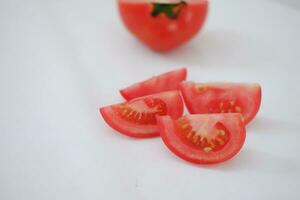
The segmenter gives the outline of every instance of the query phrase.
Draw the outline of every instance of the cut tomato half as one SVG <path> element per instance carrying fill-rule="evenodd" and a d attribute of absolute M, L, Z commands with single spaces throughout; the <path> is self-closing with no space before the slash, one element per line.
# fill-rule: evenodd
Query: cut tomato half
<path fill-rule="evenodd" d="M 259 84 L 230 83 L 195 83 L 190 81 L 186 81 L 180 84 L 180 88 L 186 105 L 188 109 L 191 114 L 219 113 L 241 113 L 245 124 L 248 124 L 255 116 L 259 110 L 261 102 L 261 88 Z"/>
<path fill-rule="evenodd" d="M 174 90 L 180 89 L 179 88 L 179 83 L 185 80 L 187 75 L 187 71 L 185 67 L 181 69 L 172 71 L 161 74 L 162 75 L 155 76 L 150 79 L 140 82 L 134 84 L 130 86 L 120 90 L 121 95 L 127 100 L 130 100 L 139 97 L 148 95 L 165 91 Z"/>
<path fill-rule="evenodd" d="M 183 112 L 183 102 L 180 95 L 179 91 L 168 91 L 131 100 L 131 101 L 104 107 L 100 108 L 100 112 L 102 116 L 108 125 L 119 132 L 125 135 L 132 137 L 141 138 L 145 138 L 159 136 L 158 128 L 157 125 L 156 116 L 161 115 L 169 115 L 172 119 L 176 119 L 182 116 Z"/>
<path fill-rule="evenodd" d="M 225 114 L 201 114 L 184 116 L 176 120 L 174 120 L 168 116 L 164 116 L 158 117 L 158 125 L 162 139 L 168 148 L 179 157 L 187 161 L 199 164 L 210 164 L 223 162 L 233 157 L 239 152 L 243 145 L 246 137 L 244 124 L 241 119 L 241 114 L 237 113 L 229 113 Z"/>

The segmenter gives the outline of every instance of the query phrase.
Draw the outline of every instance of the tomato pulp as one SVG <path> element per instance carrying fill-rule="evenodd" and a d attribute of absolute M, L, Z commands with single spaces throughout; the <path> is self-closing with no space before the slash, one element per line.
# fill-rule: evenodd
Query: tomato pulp
<path fill-rule="evenodd" d="M 139 0 L 119 0 L 119 9 L 121 17 L 125 25 L 131 33 L 133 33 L 139 40 L 147 45 L 151 48 L 157 51 L 166 51 L 174 48 L 189 40 L 196 35 L 203 25 L 207 16 L 208 8 L 208 0 L 187 0 L 183 1 L 175 0 L 170 0 L 166 1 L 160 0 Z"/>

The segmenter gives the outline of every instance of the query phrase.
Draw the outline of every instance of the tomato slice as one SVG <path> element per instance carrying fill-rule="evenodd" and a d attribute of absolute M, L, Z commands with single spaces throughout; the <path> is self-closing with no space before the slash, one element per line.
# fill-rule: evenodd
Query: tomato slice
<path fill-rule="evenodd" d="M 243 145 L 245 140 L 246 134 L 244 125 L 241 119 L 241 114 L 237 113 L 227 113 L 225 114 L 200 114 L 184 116 L 176 120 L 174 120 L 168 116 L 164 116 L 158 117 L 158 124 L 162 140 L 171 151 L 181 158 L 187 161 L 199 164 L 210 164 L 223 162 L 233 157 L 239 152 Z"/>
<path fill-rule="evenodd" d="M 182 116 L 183 112 L 183 102 L 180 95 L 179 91 L 169 91 L 165 92 L 146 96 L 131 100 L 131 101 L 113 105 L 100 108 L 100 112 L 102 116 L 108 125 L 122 134 L 132 137 L 141 138 L 147 138 L 152 137 L 159 136 L 158 128 L 157 125 L 156 116 L 161 115 L 169 115 L 172 119 L 176 119 Z"/>
<path fill-rule="evenodd" d="M 181 68 L 183 69 L 180 69 L 164 73 L 141 82 L 136 83 L 126 88 L 120 90 L 121 95 L 127 100 L 130 100 L 139 97 L 152 94 L 170 90 L 175 90 L 179 88 L 179 83 L 185 80 L 187 75 L 187 71 L 186 68 Z"/>
<path fill-rule="evenodd" d="M 260 107 L 261 101 L 261 88 L 259 84 L 253 84 L 231 83 L 196 83 L 189 81 L 181 83 L 180 88 L 186 105 L 190 113 L 194 114 L 217 113 L 241 113 L 245 124 L 247 124 L 254 118 L 258 111 Z"/>

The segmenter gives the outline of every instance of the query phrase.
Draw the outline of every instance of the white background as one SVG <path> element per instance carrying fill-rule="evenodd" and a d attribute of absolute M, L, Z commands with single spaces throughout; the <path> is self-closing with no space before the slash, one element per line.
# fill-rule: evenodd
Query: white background
<path fill-rule="evenodd" d="M 119 19 L 115 1 L 87 0 L 56 0 L 50 1 L 26 0 L 0 0 L 0 200 L 31 200 L 128 199 L 132 200 L 169 199 L 205 199 L 256 200 L 265 199 L 280 200 L 284 199 L 295 200 L 300 199 L 300 121 L 300 74 L 300 1 L 258 0 L 218 0 L 212 1 L 208 20 L 201 34 L 190 43 L 169 53 L 159 54 L 149 50 L 135 40 L 124 28 Z M 122 101 L 118 89 L 156 74 L 177 68 L 185 65 L 189 71 L 188 79 L 199 81 L 232 81 L 259 82 L 263 88 L 263 99 L 262 106 L 257 118 L 247 128 L 247 138 L 244 148 L 234 159 L 219 165 L 209 166 L 192 165 L 177 158 L 165 148 L 160 138 L 145 140 L 130 139 L 117 134 L 106 125 L 98 113 L 98 107 Z"/>

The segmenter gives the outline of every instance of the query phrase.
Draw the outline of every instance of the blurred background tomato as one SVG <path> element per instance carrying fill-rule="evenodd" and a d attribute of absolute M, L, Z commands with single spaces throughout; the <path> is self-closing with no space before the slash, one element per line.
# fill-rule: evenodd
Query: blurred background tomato
<path fill-rule="evenodd" d="M 125 25 L 131 33 L 135 36 L 142 42 L 151 48 L 158 51 L 166 51 L 175 48 L 194 37 L 202 27 L 206 18 L 208 10 L 208 0 L 157 0 L 153 1 L 149 0 L 144 0 L 140 1 L 136 0 L 119 0 L 118 3 L 120 15 Z"/>

